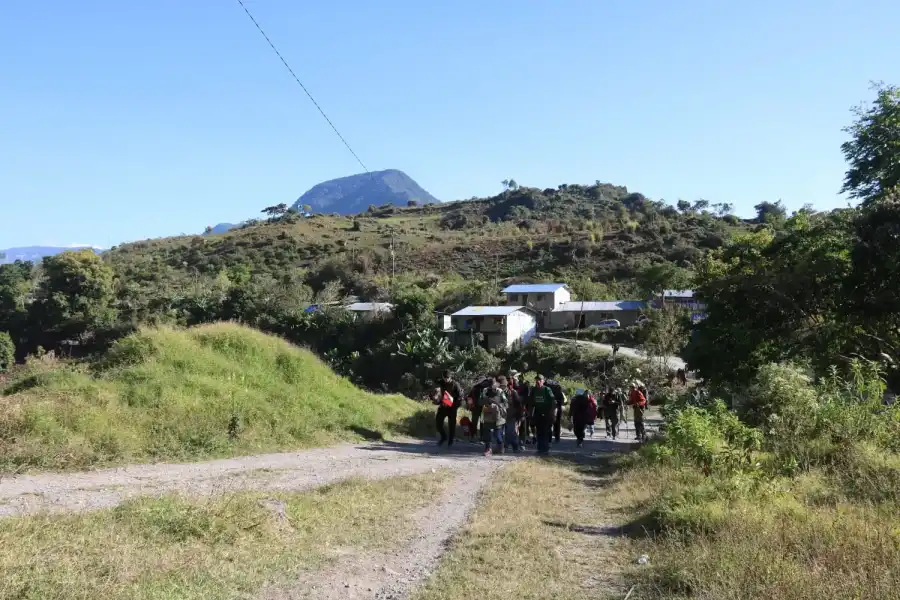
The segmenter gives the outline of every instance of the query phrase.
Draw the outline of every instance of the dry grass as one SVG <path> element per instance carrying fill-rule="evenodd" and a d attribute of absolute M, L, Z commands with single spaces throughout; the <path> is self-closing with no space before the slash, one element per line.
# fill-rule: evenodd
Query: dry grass
<path fill-rule="evenodd" d="M 894 504 L 856 503 L 844 496 L 834 480 L 818 472 L 791 480 L 778 480 L 757 486 L 748 481 L 707 478 L 689 468 L 643 467 L 627 470 L 607 492 L 608 506 L 629 507 L 617 516 L 634 534 L 629 555 L 647 554 L 652 558 L 650 567 L 631 567 L 629 577 L 638 585 L 632 598 L 655 599 L 690 598 L 716 600 L 831 600 L 861 598 L 868 600 L 894 600 L 900 587 L 900 513 Z"/>
<path fill-rule="evenodd" d="M 253 596 L 267 582 L 282 581 L 335 560 L 336 551 L 346 547 L 362 550 L 387 549 L 403 541 L 414 525 L 408 514 L 435 501 L 449 479 L 444 472 L 422 476 L 404 477 L 378 482 L 350 481 L 304 493 L 267 495 L 241 494 L 201 501 L 172 497 L 133 500 L 114 509 L 79 515 L 26 517 L 0 520 L 0 598 L 46 600 L 96 599 L 220 599 Z M 279 516 L 279 502 L 283 503 L 283 516 Z"/>
<path fill-rule="evenodd" d="M 478 600 L 497 598 L 575 600 L 625 596 L 621 585 L 615 541 L 603 531 L 606 520 L 597 487 L 603 481 L 596 476 L 583 473 L 570 466 L 537 460 L 526 460 L 509 465 L 497 476 L 480 499 L 464 532 L 457 537 L 435 574 L 414 598 L 418 600 Z"/>

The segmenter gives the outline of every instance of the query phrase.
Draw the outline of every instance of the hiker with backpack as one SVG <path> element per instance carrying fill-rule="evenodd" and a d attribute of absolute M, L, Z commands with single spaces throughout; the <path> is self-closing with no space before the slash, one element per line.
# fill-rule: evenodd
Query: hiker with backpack
<path fill-rule="evenodd" d="M 482 407 L 480 402 L 483 391 L 495 383 L 492 377 L 487 376 L 473 386 L 467 396 L 467 404 L 471 413 L 470 441 L 474 443 L 479 440 L 479 429 L 482 412 Z"/>
<path fill-rule="evenodd" d="M 614 439 L 618 438 L 620 418 L 623 414 L 624 408 L 624 400 L 623 395 L 619 389 L 614 390 L 610 389 L 604 396 L 602 406 L 604 416 L 607 426 L 607 437 Z"/>
<path fill-rule="evenodd" d="M 636 438 L 641 441 L 646 441 L 646 435 L 644 425 L 644 413 L 647 406 L 647 399 L 645 393 L 640 389 L 644 386 L 635 380 L 632 385 L 629 397 L 629 403 L 633 409 Z"/>
<path fill-rule="evenodd" d="M 535 385 L 532 389 L 529 404 L 533 417 L 538 455 L 545 455 L 549 453 L 552 433 L 552 427 L 554 422 L 557 402 L 556 396 L 551 388 L 545 385 L 545 378 L 541 375 L 536 375 Z"/>
<path fill-rule="evenodd" d="M 561 385 L 557 382 L 553 380 L 547 380 L 544 385 L 550 388 L 554 395 L 556 408 L 552 431 L 552 436 L 556 444 L 560 443 L 561 436 L 562 418 L 563 411 L 568 401 Z"/>
<path fill-rule="evenodd" d="M 450 370 L 445 370 L 439 383 L 437 403 L 436 428 L 440 438 L 437 446 L 442 446 L 446 441 L 449 448 L 453 445 L 455 439 L 457 420 L 457 412 L 463 401 L 463 391 L 461 386 L 453 379 Z M 444 425 L 444 420 L 448 420 L 449 437 Z"/>
<path fill-rule="evenodd" d="M 508 404 L 508 408 L 504 433 L 504 442 L 506 447 L 510 448 L 517 453 L 521 450 L 521 444 L 518 431 L 521 422 L 524 416 L 524 403 L 517 391 L 514 376 L 512 374 L 508 380 L 503 377 L 499 377 L 501 388 L 505 386 Z"/>
<path fill-rule="evenodd" d="M 522 403 L 523 412 L 519 430 L 519 442 L 526 445 L 533 434 L 531 409 L 529 406 L 529 401 L 531 394 L 531 387 L 525 378 L 525 375 L 520 373 L 518 379 L 516 390 Z"/>
<path fill-rule="evenodd" d="M 498 454 L 504 454 L 504 433 L 508 409 L 508 402 L 505 389 L 495 380 L 495 384 L 484 389 L 479 402 L 482 408 L 482 415 L 483 422 L 481 430 L 481 438 L 484 445 L 484 456 L 492 456 L 495 447 Z"/>
<path fill-rule="evenodd" d="M 577 447 L 581 448 L 583 445 L 587 427 L 592 415 L 591 398 L 586 390 L 578 389 L 571 402 L 569 410 L 569 415 L 572 421 L 573 428 L 577 443 Z M 595 412 L 596 406 L 592 411 Z"/>

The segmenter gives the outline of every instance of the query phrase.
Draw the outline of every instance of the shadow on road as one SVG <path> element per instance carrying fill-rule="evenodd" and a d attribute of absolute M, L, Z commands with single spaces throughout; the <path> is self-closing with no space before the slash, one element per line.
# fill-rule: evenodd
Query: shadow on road
<path fill-rule="evenodd" d="M 589 468 L 596 475 L 611 469 L 611 459 L 618 455 L 632 451 L 638 447 L 635 440 L 630 439 L 624 435 L 617 440 L 603 438 L 585 439 L 583 448 L 577 447 L 576 441 L 568 432 L 564 432 L 560 442 L 552 444 L 550 454 L 539 457 L 543 460 L 578 464 Z M 361 449 L 375 452 L 386 451 L 431 457 L 438 456 L 473 458 L 483 454 L 483 444 L 471 442 L 467 440 L 458 440 L 451 446 L 438 446 L 436 441 L 414 440 L 404 441 L 386 440 L 360 447 Z M 493 458 L 536 457 L 537 453 L 534 445 L 525 445 L 518 454 L 508 449 L 501 455 L 495 453 Z"/>

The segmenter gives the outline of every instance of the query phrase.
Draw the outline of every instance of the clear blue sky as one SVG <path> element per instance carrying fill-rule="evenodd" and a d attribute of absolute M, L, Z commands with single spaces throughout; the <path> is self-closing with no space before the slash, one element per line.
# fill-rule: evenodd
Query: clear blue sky
<path fill-rule="evenodd" d="M 808 0 L 736 2 L 682 0 L 414 0 L 348 1 L 246 0 L 249 8 L 369 168 L 401 168 L 439 199 L 452 200 L 498 193 L 503 178 L 538 187 L 599 181 L 621 184 L 656 199 L 732 202 L 746 215 L 758 201 L 783 199 L 791 209 L 808 202 L 826 209 L 846 203 L 837 194 L 845 167 L 839 148 L 852 106 L 870 99 L 869 80 L 900 83 L 900 2 Z M 293 201 L 315 183 L 361 170 L 257 32 L 235 0 L 81 0 L 5 0 L 0 7 L 0 246 L 85 243 L 108 246 L 127 241 L 202 230 L 206 225 L 252 217 L 268 204 Z"/>

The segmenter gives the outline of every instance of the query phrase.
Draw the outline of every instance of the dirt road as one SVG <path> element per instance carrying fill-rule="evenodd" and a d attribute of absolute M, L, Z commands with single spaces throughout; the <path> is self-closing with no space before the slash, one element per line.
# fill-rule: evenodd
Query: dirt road
<path fill-rule="evenodd" d="M 462 526 L 482 490 L 496 470 L 508 462 L 533 455 L 533 451 L 483 458 L 479 445 L 459 441 L 452 450 L 436 447 L 433 442 L 405 440 L 358 445 L 348 445 L 298 452 L 252 456 L 186 464 L 159 464 L 137 465 L 79 473 L 52 473 L 17 476 L 0 480 L 0 516 L 10 517 L 38 512 L 72 512 L 108 508 L 134 496 L 178 493 L 190 496 L 205 496 L 241 490 L 296 491 L 310 489 L 352 477 L 380 479 L 447 469 L 458 473 L 441 497 L 414 515 L 416 533 L 398 551 L 372 555 L 350 550 L 340 558 L 338 567 L 304 575 L 303 579 L 275 583 L 261 590 L 256 600 L 342 599 L 403 600 L 434 571 L 452 535 Z M 561 444 L 555 445 L 551 455 L 575 462 L 590 461 L 597 455 L 626 450 L 633 440 L 608 441 L 602 438 L 587 440 L 584 448 L 577 448 L 567 431 Z"/>

